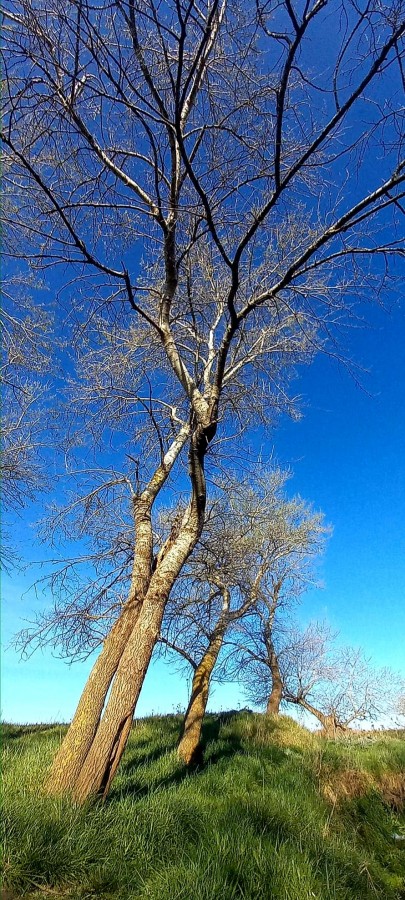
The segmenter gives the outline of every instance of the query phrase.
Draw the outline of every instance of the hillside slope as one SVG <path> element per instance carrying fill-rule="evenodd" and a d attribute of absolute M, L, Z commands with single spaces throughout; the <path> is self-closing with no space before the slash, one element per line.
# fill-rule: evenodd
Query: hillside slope
<path fill-rule="evenodd" d="M 180 717 L 151 718 L 137 722 L 108 802 L 78 809 L 67 800 L 56 800 L 41 796 L 40 783 L 64 731 L 63 726 L 3 726 L 4 900 L 20 897 L 79 900 L 228 900 L 362 900 L 366 898 L 405 899 L 405 841 L 398 839 L 405 834 L 405 740 L 401 732 L 330 741 L 307 731 L 285 716 L 273 722 L 256 715 L 230 713 L 206 718 L 204 735 L 205 765 L 188 773 L 177 759 L 175 748 L 180 726 Z"/>

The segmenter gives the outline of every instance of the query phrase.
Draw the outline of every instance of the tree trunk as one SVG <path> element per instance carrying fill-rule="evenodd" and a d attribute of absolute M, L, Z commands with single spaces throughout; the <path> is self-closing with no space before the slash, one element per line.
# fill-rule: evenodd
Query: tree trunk
<path fill-rule="evenodd" d="M 129 637 L 136 623 L 140 607 L 133 605 L 125 609 L 105 641 L 102 650 L 93 667 L 81 696 L 77 709 L 68 731 L 54 760 L 46 786 L 48 794 L 57 794 L 72 790 L 95 736 L 110 685 L 118 666 Z"/>
<path fill-rule="evenodd" d="M 136 624 L 145 594 L 150 582 L 153 544 L 152 537 L 150 503 L 138 503 L 135 508 L 136 540 L 136 549 L 129 597 L 120 616 L 105 640 L 101 651 L 92 669 L 82 694 L 72 722 L 53 763 L 46 787 L 48 794 L 58 794 L 72 790 L 81 770 L 96 733 L 108 691 L 129 638 Z"/>
<path fill-rule="evenodd" d="M 304 699 L 303 699 L 293 701 L 314 715 L 322 725 L 324 732 L 327 736 L 335 736 L 337 732 L 344 732 L 347 730 L 345 726 L 337 720 L 335 714 L 326 714 L 314 707 Z"/>
<path fill-rule="evenodd" d="M 278 663 L 277 655 L 273 648 L 270 653 L 269 661 L 272 678 L 272 688 L 268 700 L 266 711 L 266 715 L 278 715 L 283 693 L 283 684 Z"/>
<path fill-rule="evenodd" d="M 201 759 L 200 740 L 203 720 L 208 702 L 210 679 L 222 645 L 226 626 L 215 630 L 211 641 L 204 655 L 195 671 L 192 684 L 191 696 L 184 720 L 182 734 L 178 747 L 178 754 L 187 766 L 195 764 Z"/>
<path fill-rule="evenodd" d="M 153 505 L 189 435 L 189 425 L 181 428 L 141 495 L 133 498 L 133 505 L 135 536 L 134 543 L 134 559 L 129 596 L 121 614 L 106 639 L 100 654 L 94 665 L 82 694 L 74 717 L 63 742 L 54 760 L 47 784 L 47 791 L 53 795 L 72 790 L 86 759 L 97 731 L 108 692 L 129 638 L 135 627 L 143 601 L 150 584 L 153 558 L 153 538 L 151 516 Z M 128 736 L 130 723 L 123 732 Z"/>
<path fill-rule="evenodd" d="M 325 735 L 329 737 L 335 737 L 338 733 L 342 734 L 348 731 L 347 726 L 340 722 L 333 713 L 324 717 L 323 727 Z"/>
<path fill-rule="evenodd" d="M 108 766 L 106 768 L 103 781 L 100 787 L 100 792 L 104 799 L 107 795 L 111 784 L 114 777 L 126 745 L 131 730 L 133 719 L 133 713 L 128 715 L 126 720 L 123 725 L 119 738 L 116 742 L 110 755 Z"/>
<path fill-rule="evenodd" d="M 166 603 L 175 580 L 198 540 L 202 529 L 205 511 L 206 493 L 203 463 L 207 442 L 203 429 L 197 428 L 190 447 L 190 471 L 193 487 L 192 498 L 179 526 L 175 526 L 157 559 L 156 568 L 151 578 L 150 585 L 139 614 L 136 627 L 129 638 L 118 666 L 106 707 L 93 741 L 73 790 L 74 796 L 81 803 L 92 795 L 102 792 L 106 795 L 125 748 L 134 711 L 160 630 Z"/>
<path fill-rule="evenodd" d="M 74 796 L 79 802 L 83 802 L 91 795 L 102 792 L 105 796 L 118 766 L 128 738 L 135 708 L 159 632 L 165 604 L 165 596 L 158 597 L 157 592 L 151 592 L 150 596 L 145 599 L 135 628 L 130 637 L 120 660 L 105 709 L 94 739 L 75 784 L 73 791 Z"/>

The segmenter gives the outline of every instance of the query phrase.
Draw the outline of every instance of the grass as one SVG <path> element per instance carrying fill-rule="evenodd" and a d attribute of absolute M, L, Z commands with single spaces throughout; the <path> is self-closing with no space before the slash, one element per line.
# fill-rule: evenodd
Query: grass
<path fill-rule="evenodd" d="M 287 717 L 267 722 L 262 716 L 242 714 L 208 717 L 204 727 L 205 765 L 189 774 L 179 762 L 175 750 L 181 719 L 176 716 L 139 721 L 132 732 L 127 751 L 107 802 L 79 808 L 66 799 L 51 799 L 41 794 L 41 782 L 64 731 L 63 727 L 4 726 L 3 783 L 4 834 L 3 881 L 4 898 L 83 900 L 222 900 L 342 900 L 398 900 L 405 897 L 405 842 L 394 840 L 393 833 L 405 834 L 404 798 L 405 786 L 405 742 L 401 733 L 328 741 L 305 730 Z"/>

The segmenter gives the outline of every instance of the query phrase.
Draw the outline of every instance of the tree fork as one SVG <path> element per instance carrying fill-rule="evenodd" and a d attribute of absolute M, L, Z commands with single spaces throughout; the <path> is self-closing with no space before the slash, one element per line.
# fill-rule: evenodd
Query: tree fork
<path fill-rule="evenodd" d="M 73 789 L 73 794 L 76 800 L 83 803 L 89 797 L 98 793 L 106 795 L 125 748 L 135 708 L 149 664 L 159 631 L 164 609 L 164 604 L 155 593 L 145 601 L 139 616 L 137 626 L 133 631 L 120 660 L 105 709 L 90 749 Z"/>
<path fill-rule="evenodd" d="M 108 763 L 100 790 L 104 800 L 107 795 L 111 784 L 114 777 L 127 742 L 131 730 L 133 719 L 133 714 L 129 714 L 123 722 L 120 734 L 114 746 Z"/>
<path fill-rule="evenodd" d="M 72 790 L 88 753 L 97 730 L 107 694 L 128 640 L 137 620 L 139 608 L 130 607 L 123 612 L 105 641 L 103 648 L 93 667 L 80 698 L 78 706 L 67 733 L 55 758 L 46 785 L 46 791 L 51 794 L 59 794 Z"/>
<path fill-rule="evenodd" d="M 159 635 L 166 603 L 173 585 L 182 567 L 195 546 L 202 530 L 205 512 L 205 497 L 204 458 L 208 441 L 199 425 L 192 438 L 189 451 L 192 497 L 189 506 L 184 514 L 180 529 L 176 529 L 175 535 L 170 535 L 157 561 L 156 568 L 151 577 L 149 589 L 143 602 L 136 625 L 129 638 L 118 665 L 106 706 L 89 751 L 74 786 L 73 795 L 81 803 L 91 796 L 101 792 L 106 795 L 125 749 L 134 712 L 155 645 Z"/>

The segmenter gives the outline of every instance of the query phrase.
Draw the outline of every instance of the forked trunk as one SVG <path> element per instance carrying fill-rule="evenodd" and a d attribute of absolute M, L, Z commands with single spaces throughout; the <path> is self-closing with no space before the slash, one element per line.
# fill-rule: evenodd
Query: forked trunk
<path fill-rule="evenodd" d="M 277 656 L 273 648 L 270 654 L 269 660 L 272 679 L 272 688 L 268 700 L 266 711 L 266 715 L 278 715 L 283 693 L 283 683 L 281 677 Z"/>
<path fill-rule="evenodd" d="M 134 525 L 135 529 L 134 550 L 134 559 L 129 596 L 120 616 L 107 637 L 91 672 L 82 694 L 74 717 L 63 742 L 55 758 L 47 783 L 47 791 L 51 794 L 57 794 L 72 790 L 80 773 L 95 737 L 109 689 L 130 636 L 134 629 L 147 591 L 150 585 L 153 554 L 153 539 L 151 517 L 153 504 L 171 469 L 189 435 L 189 427 L 184 425 L 180 430 L 164 458 L 141 495 L 133 498 Z"/>
<path fill-rule="evenodd" d="M 314 707 L 310 703 L 303 699 L 300 699 L 297 703 L 315 716 L 322 725 L 324 732 L 324 734 L 330 737 L 334 737 L 338 732 L 342 733 L 348 730 L 346 726 L 340 722 L 333 713 L 329 714 L 326 714 Z"/>
<path fill-rule="evenodd" d="M 199 448 L 191 448 L 191 465 L 197 467 L 197 477 L 193 477 L 193 496 L 189 506 L 185 512 L 180 527 L 172 533 L 158 558 L 156 569 L 151 578 L 149 589 L 143 603 L 136 626 L 128 640 L 117 669 L 103 716 L 74 788 L 74 796 L 80 802 L 84 802 L 88 797 L 101 792 L 106 795 L 125 748 L 134 711 L 160 630 L 165 607 L 172 587 L 181 569 L 196 543 L 201 532 L 205 508 L 205 484 L 202 463 L 203 456 Z"/>
<path fill-rule="evenodd" d="M 102 792 L 106 795 L 126 745 L 135 708 L 159 632 L 165 604 L 165 595 L 160 597 L 155 590 L 144 602 L 135 628 L 130 637 L 120 660 L 105 709 L 95 736 L 73 790 L 74 797 L 80 802 L 84 802 L 89 796 Z"/>
<path fill-rule="evenodd" d="M 131 730 L 133 719 L 133 713 L 129 715 L 124 723 L 118 739 L 116 741 L 110 756 L 109 762 L 106 768 L 103 781 L 100 787 L 100 793 L 102 794 L 103 798 L 107 796 L 111 784 L 114 777 L 123 753 Z"/>
<path fill-rule="evenodd" d="M 47 792 L 53 795 L 72 790 L 94 739 L 110 685 L 115 674 L 129 637 L 137 621 L 140 607 L 140 602 L 128 606 L 117 621 L 104 643 L 102 650 L 93 667 L 81 696 L 77 709 L 68 731 L 54 760 L 46 786 Z"/>
<path fill-rule="evenodd" d="M 178 754 L 187 766 L 192 765 L 199 761 L 201 757 L 200 742 L 202 726 L 208 700 L 210 679 L 222 645 L 226 626 L 214 631 L 213 637 L 204 655 L 194 673 L 191 695 L 184 721 L 182 735 L 178 747 Z"/>
<path fill-rule="evenodd" d="M 324 730 L 324 734 L 329 737 L 336 737 L 337 734 L 342 734 L 347 732 L 348 730 L 347 726 L 346 726 L 338 720 L 334 714 L 331 714 L 324 717 L 323 726 Z"/>
<path fill-rule="evenodd" d="M 120 616 L 113 626 L 93 667 L 82 694 L 72 722 L 53 763 L 46 787 L 49 794 L 57 794 L 72 790 L 75 784 L 94 739 L 110 686 L 129 638 L 136 624 L 144 598 L 150 583 L 153 546 L 151 522 L 151 498 L 144 500 L 139 498 L 134 506 L 134 514 L 136 534 L 135 553 L 129 596 Z"/>

